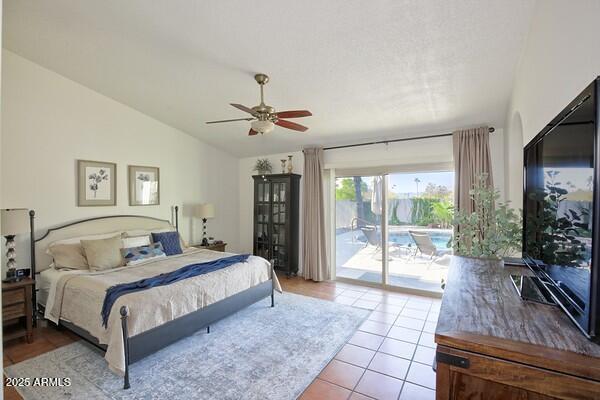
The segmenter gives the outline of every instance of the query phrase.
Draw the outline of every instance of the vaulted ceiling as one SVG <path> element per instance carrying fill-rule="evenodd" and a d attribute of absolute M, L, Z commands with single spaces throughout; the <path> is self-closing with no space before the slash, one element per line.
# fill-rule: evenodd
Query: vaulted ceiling
<path fill-rule="evenodd" d="M 527 35 L 534 0 L 339 0 L 317 1 L 268 0 L 259 1 L 229 0 L 194 1 L 190 0 L 77 0 L 4 0 L 4 47 L 49 69 L 224 150 L 242 157 L 295 150 L 309 144 L 344 144 L 362 139 L 387 138 L 438 132 L 485 123 L 499 127 L 503 125 L 518 61 Z M 315 116 L 296 120 L 311 127 L 305 134 L 280 128 L 262 136 L 248 137 L 248 121 L 206 126 L 205 121 L 246 116 L 227 104 L 235 101 L 251 107 L 259 102 L 258 87 L 252 76 L 257 72 L 266 72 L 272 79 L 265 88 L 266 102 L 279 110 L 308 108 Z"/>

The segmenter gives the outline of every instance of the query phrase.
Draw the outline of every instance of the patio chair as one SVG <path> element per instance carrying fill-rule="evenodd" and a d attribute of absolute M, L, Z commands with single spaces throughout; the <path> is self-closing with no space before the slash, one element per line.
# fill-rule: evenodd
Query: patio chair
<path fill-rule="evenodd" d="M 428 233 L 409 230 L 408 232 L 415 243 L 419 252 L 425 256 L 429 256 L 432 262 L 439 257 L 445 254 L 447 252 L 438 250 Z M 415 257 L 417 254 L 415 252 Z"/>
<path fill-rule="evenodd" d="M 381 246 L 382 242 L 382 238 L 381 233 L 375 226 L 364 226 L 360 228 L 367 240 L 367 243 L 365 244 L 365 248 L 369 245 L 375 246 L 375 250 L 372 257 L 375 257 L 383 251 Z M 388 259 L 392 262 L 391 254 L 398 251 L 399 247 L 394 243 L 389 242 L 388 246 L 389 252 Z"/>
<path fill-rule="evenodd" d="M 365 246 L 366 247 L 369 245 L 375 246 L 377 251 L 381 246 L 381 237 L 376 227 L 374 226 L 361 226 L 360 229 L 366 238 L 367 242 Z"/>

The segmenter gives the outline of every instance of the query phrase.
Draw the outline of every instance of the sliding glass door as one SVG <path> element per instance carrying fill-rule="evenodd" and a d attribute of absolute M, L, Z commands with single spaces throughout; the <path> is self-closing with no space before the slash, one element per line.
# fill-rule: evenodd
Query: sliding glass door
<path fill-rule="evenodd" d="M 451 223 L 453 216 L 453 199 L 454 173 L 450 171 L 424 171 L 405 173 L 391 173 L 388 177 L 387 193 L 388 249 L 388 273 L 386 283 L 391 286 L 436 292 L 441 291 L 441 282 L 446 276 L 451 251 L 449 245 L 452 235 Z"/>
<path fill-rule="evenodd" d="M 382 272 L 383 249 L 382 242 L 382 176 L 350 176 L 336 178 L 335 189 L 335 207 L 336 269 L 336 277 L 379 283 L 383 283 Z"/>
<path fill-rule="evenodd" d="M 398 172 L 379 175 L 358 175 L 337 177 L 335 183 L 335 242 L 336 278 L 357 280 L 374 284 L 433 292 L 441 292 L 441 281 L 445 278 L 451 254 L 449 243 L 452 236 L 451 226 L 454 177 L 451 171 L 424 171 Z"/>

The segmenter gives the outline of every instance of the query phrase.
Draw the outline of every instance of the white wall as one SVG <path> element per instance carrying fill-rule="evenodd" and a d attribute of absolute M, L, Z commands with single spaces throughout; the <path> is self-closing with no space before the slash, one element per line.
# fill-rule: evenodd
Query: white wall
<path fill-rule="evenodd" d="M 529 34 L 516 76 L 508 114 L 506 119 L 507 137 L 507 194 L 516 204 L 521 205 L 522 189 L 522 146 L 526 144 L 595 78 L 600 74 L 600 53 L 598 45 L 600 34 L 600 0 L 578 0 L 574 1 L 554 0 L 537 1 Z"/>
<path fill-rule="evenodd" d="M 190 206 L 204 202 L 214 202 L 216 209 L 216 219 L 209 221 L 209 234 L 230 243 L 229 249 L 239 251 L 238 217 L 239 209 L 237 195 L 239 188 L 237 159 L 190 136 L 29 61 L 4 49 L 2 61 L 2 150 L 1 201 L 3 207 L 24 207 L 36 210 L 37 229 L 83 218 L 115 214 L 139 214 L 169 219 L 171 206 L 179 204 L 181 213 L 180 224 L 184 238 L 194 243 L 201 240 L 201 222 L 190 217 Z M 76 159 L 117 162 L 117 207 L 77 207 Z M 159 206 L 129 207 L 128 202 L 127 165 L 147 165 L 160 167 L 161 193 Z M 29 259 L 26 255 L 27 245 L 20 245 L 21 266 Z"/>

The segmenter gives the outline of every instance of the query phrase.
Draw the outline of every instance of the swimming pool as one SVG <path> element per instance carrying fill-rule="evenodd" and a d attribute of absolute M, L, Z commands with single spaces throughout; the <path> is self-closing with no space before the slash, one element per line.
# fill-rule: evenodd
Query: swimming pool
<path fill-rule="evenodd" d="M 437 248 L 441 250 L 448 249 L 447 243 L 452 236 L 452 232 L 440 231 L 422 231 L 429 234 L 434 244 Z M 391 231 L 389 234 L 389 241 L 397 245 L 406 246 L 410 244 L 414 246 L 415 244 L 410 235 L 407 231 L 401 231 L 397 232 Z"/>

